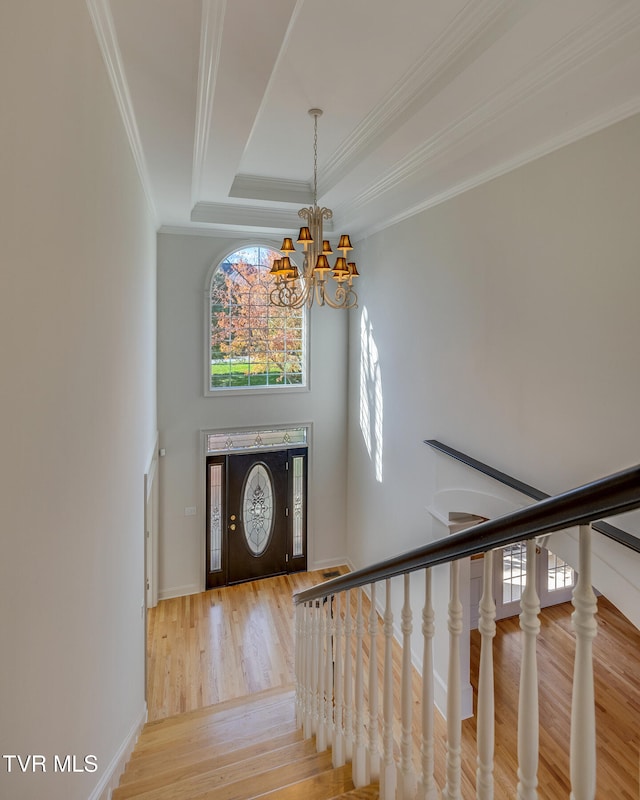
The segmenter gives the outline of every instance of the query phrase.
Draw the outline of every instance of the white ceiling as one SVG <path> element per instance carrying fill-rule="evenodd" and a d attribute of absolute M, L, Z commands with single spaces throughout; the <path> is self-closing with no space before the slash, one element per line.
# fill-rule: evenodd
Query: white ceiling
<path fill-rule="evenodd" d="M 143 182 L 162 230 L 188 229 L 243 236 L 250 232 L 279 234 L 298 228 L 297 208 L 312 201 L 313 121 L 306 111 L 315 106 L 325 110 L 318 127 L 319 203 L 334 209 L 334 230 L 360 238 L 561 146 L 640 111 L 640 2 L 634 0 L 263 0 L 88 0 Z"/>

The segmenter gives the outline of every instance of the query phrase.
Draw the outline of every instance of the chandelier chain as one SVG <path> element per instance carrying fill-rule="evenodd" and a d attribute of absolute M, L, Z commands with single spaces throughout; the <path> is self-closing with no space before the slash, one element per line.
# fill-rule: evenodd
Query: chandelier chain
<path fill-rule="evenodd" d="M 318 136 L 317 132 L 318 124 L 318 116 L 316 113 L 314 116 L 314 197 L 313 195 L 314 206 L 317 206 L 317 146 Z"/>

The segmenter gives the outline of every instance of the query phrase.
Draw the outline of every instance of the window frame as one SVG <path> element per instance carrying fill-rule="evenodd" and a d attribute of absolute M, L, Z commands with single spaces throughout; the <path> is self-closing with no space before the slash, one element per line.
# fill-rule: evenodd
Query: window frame
<path fill-rule="evenodd" d="M 260 247 L 274 251 L 282 255 L 277 243 L 269 240 L 252 240 L 240 241 L 231 249 L 226 248 L 219 257 L 214 259 L 207 273 L 204 291 L 204 346 L 203 351 L 204 371 L 204 396 L 217 398 L 237 395 L 248 396 L 254 395 L 273 394 L 306 393 L 310 391 L 310 311 L 305 304 L 302 308 L 303 349 L 302 360 L 304 382 L 300 384 L 273 384 L 262 386 L 218 387 L 211 388 L 211 285 L 215 274 L 222 263 L 239 250 L 255 247 Z"/>

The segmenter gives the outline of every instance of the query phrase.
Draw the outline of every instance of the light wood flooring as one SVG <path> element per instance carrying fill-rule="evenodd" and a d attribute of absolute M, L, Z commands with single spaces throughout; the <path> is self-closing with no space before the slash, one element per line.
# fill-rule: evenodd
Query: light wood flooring
<path fill-rule="evenodd" d="M 162 602 L 149 612 L 148 636 L 149 718 L 154 720 L 263 691 L 293 684 L 293 593 L 324 580 L 322 571 L 278 577 Z M 602 596 L 598 614 L 599 631 L 594 643 L 594 664 L 598 742 L 597 798 L 640 799 L 639 783 L 640 765 L 640 633 Z M 570 620 L 570 603 L 543 610 L 538 648 L 540 683 L 540 745 L 539 800 L 558 800 L 569 796 L 568 765 L 570 706 L 574 648 Z M 499 622 L 494 651 L 496 678 L 496 800 L 512 798 L 515 792 L 520 635 L 518 618 Z M 475 797 L 475 719 L 463 722 L 463 797 Z M 441 787 L 444 783 L 446 730 L 443 720 L 436 714 L 436 776 Z M 414 755 L 419 764 L 419 676 L 414 675 Z M 480 637 L 473 631 L 471 645 L 471 673 L 475 691 Z M 399 647 L 394 653 L 395 685 L 399 692 Z M 379 674 L 382 674 L 382 636 L 378 637 Z M 365 659 L 369 653 L 365 636 Z M 365 596 L 364 611 L 369 607 Z"/>

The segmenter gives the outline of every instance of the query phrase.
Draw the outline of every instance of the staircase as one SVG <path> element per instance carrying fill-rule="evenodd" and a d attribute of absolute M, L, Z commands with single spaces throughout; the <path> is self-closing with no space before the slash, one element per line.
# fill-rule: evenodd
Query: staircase
<path fill-rule="evenodd" d="M 247 800 L 260 797 L 264 800 L 328 800 L 332 798 L 351 798 L 355 800 L 379 797 L 376 785 L 355 789 L 351 777 L 351 764 L 333 770 L 330 752 L 317 753 L 314 738 L 305 740 L 296 723 L 293 690 L 277 689 L 226 702 L 215 706 L 149 723 L 144 728 L 112 800 Z"/>

